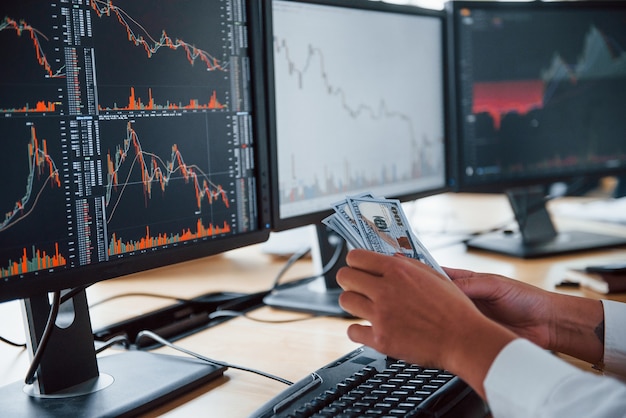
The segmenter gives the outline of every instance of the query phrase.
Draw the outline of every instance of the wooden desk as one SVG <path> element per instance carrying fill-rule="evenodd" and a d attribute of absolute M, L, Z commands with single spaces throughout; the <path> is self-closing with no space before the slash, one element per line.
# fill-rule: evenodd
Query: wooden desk
<path fill-rule="evenodd" d="M 306 315 L 262 308 L 251 313 L 252 317 L 269 321 L 302 319 L 298 322 L 276 323 L 259 322 L 244 318 L 234 319 L 179 341 L 180 345 L 209 357 L 261 370 L 295 381 L 358 346 L 347 338 L 344 330 L 352 320 L 332 318 L 310 318 Z M 560 281 L 564 269 L 571 265 L 626 259 L 626 248 L 597 251 L 533 260 L 523 260 L 468 250 L 454 238 L 455 232 L 488 228 L 511 219 L 510 211 L 503 196 L 442 195 L 420 200 L 409 208 L 409 215 L 424 241 L 441 265 L 496 273 L 519 279 L 550 290 L 596 298 L 603 296 L 584 290 L 555 289 L 554 284 Z M 91 303 L 111 296 L 137 292 L 153 292 L 185 298 L 213 291 L 253 292 L 268 288 L 285 261 L 262 253 L 260 246 L 252 246 L 217 256 L 166 267 L 100 283 L 91 287 L 87 292 Z M 229 369 L 223 377 L 147 414 L 151 416 L 187 417 L 194 416 L 245 417 L 286 387 L 281 383 L 243 371 Z M 155 309 L 172 302 L 165 300 L 136 296 L 114 299 L 91 309 L 94 328 Z M 0 384 L 6 384 L 23 378 L 28 365 L 26 351 L 0 343 Z M 18 302 L 0 303 L 0 335 L 19 341 L 24 341 L 20 308 Z M 295 263 L 284 279 L 307 276 L 313 272 L 310 260 Z M 592 225 L 597 230 L 626 235 L 626 227 Z M 574 222 L 562 222 L 559 227 L 579 226 Z M 611 297 L 626 302 L 626 293 Z M 178 354 L 167 348 L 158 351 Z"/>

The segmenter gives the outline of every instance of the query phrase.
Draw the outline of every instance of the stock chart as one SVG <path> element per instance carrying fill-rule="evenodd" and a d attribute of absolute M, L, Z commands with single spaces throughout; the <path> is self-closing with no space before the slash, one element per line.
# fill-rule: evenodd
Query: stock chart
<path fill-rule="evenodd" d="M 46 269 L 78 266 L 220 235 L 242 233 L 255 227 L 250 202 L 257 196 L 249 162 L 253 151 L 246 69 L 250 68 L 240 0 L 192 1 L 64 0 L 45 4 L 37 1 L 5 2 L 0 6 L 0 60 L 5 63 L 0 81 L 0 124 L 3 148 L 0 167 L 0 276 L 23 275 Z"/>

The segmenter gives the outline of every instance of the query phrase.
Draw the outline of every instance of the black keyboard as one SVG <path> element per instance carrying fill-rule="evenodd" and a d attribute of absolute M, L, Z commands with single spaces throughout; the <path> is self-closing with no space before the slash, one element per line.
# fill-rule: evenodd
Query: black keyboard
<path fill-rule="evenodd" d="M 369 417 L 484 417 L 489 416 L 489 410 L 480 397 L 466 384 L 456 376 L 444 370 L 427 368 L 392 359 L 367 347 L 362 347 L 325 366 L 289 387 L 255 412 L 252 416 L 256 418 L 267 417 Z"/>

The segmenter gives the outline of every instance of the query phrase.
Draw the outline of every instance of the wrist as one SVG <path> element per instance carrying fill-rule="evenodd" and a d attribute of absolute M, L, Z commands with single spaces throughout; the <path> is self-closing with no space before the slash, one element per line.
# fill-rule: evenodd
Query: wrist
<path fill-rule="evenodd" d="M 450 350 L 449 357 L 445 363 L 450 371 L 458 376 L 474 389 L 479 395 L 485 398 L 483 383 L 493 362 L 502 349 L 512 341 L 519 337 L 508 329 L 485 317 L 477 318 L 476 324 L 466 326 L 454 346 L 455 350 Z"/>
<path fill-rule="evenodd" d="M 553 311 L 559 313 L 551 321 L 551 343 L 549 349 L 575 357 L 593 364 L 599 364 L 602 360 L 604 349 L 604 313 L 602 302 L 598 300 L 572 296 L 563 295 L 557 300 L 558 307 Z"/>

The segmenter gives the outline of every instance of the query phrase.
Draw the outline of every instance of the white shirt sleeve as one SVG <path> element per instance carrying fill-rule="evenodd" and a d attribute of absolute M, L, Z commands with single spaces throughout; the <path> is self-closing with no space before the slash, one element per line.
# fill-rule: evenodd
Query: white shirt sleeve
<path fill-rule="evenodd" d="M 604 354 L 604 368 L 607 373 L 614 374 L 626 377 L 626 303 L 606 300 L 602 300 L 604 311 L 605 331 Z"/>
<path fill-rule="evenodd" d="M 508 344 L 497 356 L 488 373 L 484 383 L 488 403 L 495 418 L 505 417 L 509 418 L 522 417 L 626 417 L 626 386 L 620 381 L 607 376 L 602 376 L 579 369 L 524 339 L 517 339 Z"/>

